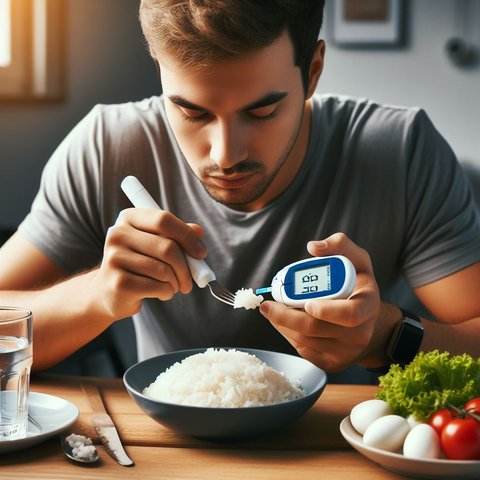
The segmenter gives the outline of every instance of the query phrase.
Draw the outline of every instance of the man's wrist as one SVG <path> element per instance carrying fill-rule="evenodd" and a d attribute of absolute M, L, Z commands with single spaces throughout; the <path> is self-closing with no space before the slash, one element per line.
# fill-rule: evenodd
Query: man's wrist
<path fill-rule="evenodd" d="M 414 359 L 420 348 L 423 338 L 423 326 L 420 317 L 400 307 L 390 306 L 399 312 L 385 320 L 388 322 L 394 320 L 393 325 L 389 329 L 384 341 L 383 352 L 384 362 L 372 367 L 368 366 L 368 370 L 377 373 L 386 373 L 389 369 L 391 364 L 407 365 Z"/>
<path fill-rule="evenodd" d="M 388 345 L 395 329 L 397 325 L 402 319 L 402 312 L 398 307 L 392 304 L 382 303 L 381 307 L 370 344 L 360 364 L 366 368 L 377 373 L 389 368 L 391 362 L 390 358 L 386 355 Z"/>

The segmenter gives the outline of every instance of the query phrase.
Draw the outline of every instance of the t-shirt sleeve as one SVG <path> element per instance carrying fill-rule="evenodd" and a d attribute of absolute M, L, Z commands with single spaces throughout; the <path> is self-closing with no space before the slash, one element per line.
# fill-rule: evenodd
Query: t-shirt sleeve
<path fill-rule="evenodd" d="M 424 111 L 418 110 L 408 133 L 409 155 L 410 161 L 407 173 L 405 190 L 407 210 L 406 215 L 407 223 L 405 233 L 402 263 L 405 275 L 412 287 L 424 285 L 460 270 L 480 260 L 480 222 L 472 198 L 472 193 L 461 168 L 451 148 L 434 127 Z"/>
<path fill-rule="evenodd" d="M 101 107 L 97 106 L 70 132 L 49 160 L 42 174 L 40 187 L 32 205 L 31 210 L 19 227 L 19 233 L 38 248 L 66 272 L 73 273 L 83 269 L 92 268 L 100 262 L 104 243 L 104 234 L 100 214 L 101 210 L 100 179 L 101 170 L 100 161 L 103 147 L 101 137 Z"/>

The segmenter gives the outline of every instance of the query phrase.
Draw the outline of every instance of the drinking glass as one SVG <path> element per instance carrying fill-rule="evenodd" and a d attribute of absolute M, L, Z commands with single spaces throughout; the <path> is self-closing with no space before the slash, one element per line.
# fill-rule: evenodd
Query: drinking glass
<path fill-rule="evenodd" d="M 27 436 L 28 418 L 28 399 L 30 376 L 30 371 L 32 363 L 32 312 L 26 309 L 17 307 L 0 306 L 0 441 L 7 440 L 13 440 Z"/>

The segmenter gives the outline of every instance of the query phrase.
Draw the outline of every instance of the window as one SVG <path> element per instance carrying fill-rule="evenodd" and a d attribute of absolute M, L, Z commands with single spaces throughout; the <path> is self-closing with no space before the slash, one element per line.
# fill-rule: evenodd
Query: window
<path fill-rule="evenodd" d="M 10 0 L 0 0 L 0 68 L 4 68 L 9 66 L 11 62 L 11 44 L 10 11 Z"/>
<path fill-rule="evenodd" d="M 63 54 L 62 50 L 63 10 L 63 0 L 0 0 L 0 100 L 33 100 L 58 99 L 62 97 L 62 69 Z"/>

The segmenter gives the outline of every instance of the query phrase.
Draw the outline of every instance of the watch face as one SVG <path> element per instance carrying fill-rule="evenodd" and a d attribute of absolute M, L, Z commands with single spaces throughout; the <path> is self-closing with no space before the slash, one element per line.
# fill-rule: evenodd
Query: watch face
<path fill-rule="evenodd" d="M 393 361 L 402 365 L 406 365 L 412 361 L 418 352 L 423 338 L 424 331 L 420 320 L 416 320 L 406 317 L 401 322 L 393 337 L 391 346 L 388 350 L 388 354 Z"/>

